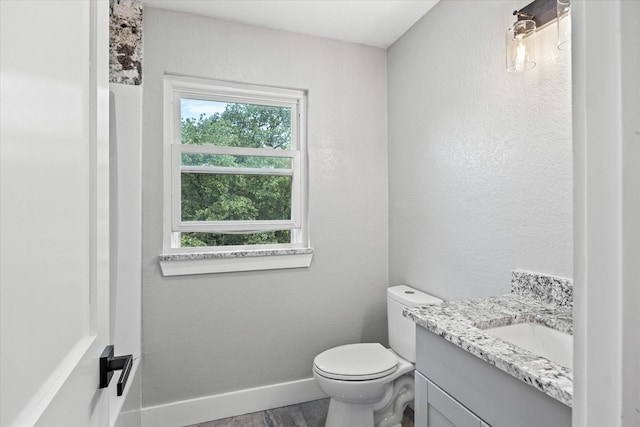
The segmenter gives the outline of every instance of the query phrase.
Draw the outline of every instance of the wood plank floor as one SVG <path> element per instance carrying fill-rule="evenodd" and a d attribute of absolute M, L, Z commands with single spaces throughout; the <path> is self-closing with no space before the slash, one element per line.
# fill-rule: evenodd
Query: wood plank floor
<path fill-rule="evenodd" d="M 242 415 L 224 419 L 207 422 L 184 427 L 324 427 L 329 404 L 329 399 L 323 399 L 295 405 L 272 409 L 265 411 Z M 402 427 L 414 427 L 413 420 L 413 411 L 408 407 L 404 414 L 402 422 Z"/>

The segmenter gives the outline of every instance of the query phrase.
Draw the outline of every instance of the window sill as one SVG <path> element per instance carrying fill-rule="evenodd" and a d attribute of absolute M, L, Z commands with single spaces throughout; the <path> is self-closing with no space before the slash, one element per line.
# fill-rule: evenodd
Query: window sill
<path fill-rule="evenodd" d="M 297 268 L 305 268 L 310 266 L 313 254 L 313 248 L 289 248 L 283 249 L 249 250 L 218 252 L 206 252 L 171 254 L 160 255 L 159 260 L 163 276 L 173 276 L 203 274 L 233 272 Z"/>

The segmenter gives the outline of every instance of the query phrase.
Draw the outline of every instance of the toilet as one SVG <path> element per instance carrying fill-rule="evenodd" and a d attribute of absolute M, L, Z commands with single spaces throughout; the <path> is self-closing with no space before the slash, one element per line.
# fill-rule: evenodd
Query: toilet
<path fill-rule="evenodd" d="M 364 343 L 344 345 L 324 351 L 315 357 L 313 367 L 313 374 L 318 386 L 331 398 L 325 427 L 400 427 L 405 406 L 414 399 L 414 368 L 416 347 L 415 322 L 402 316 L 403 308 L 425 305 L 440 304 L 443 300 L 403 285 L 387 288 L 387 308 L 389 341 L 391 348 L 387 349 L 379 343 Z"/>

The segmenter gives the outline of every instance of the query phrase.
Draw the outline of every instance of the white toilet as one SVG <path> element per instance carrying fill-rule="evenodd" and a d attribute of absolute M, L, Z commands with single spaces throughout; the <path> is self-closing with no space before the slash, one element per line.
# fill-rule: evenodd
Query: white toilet
<path fill-rule="evenodd" d="M 413 400 L 414 393 L 415 333 L 415 322 L 402 316 L 403 307 L 414 307 L 423 305 L 440 304 L 442 300 L 404 285 L 387 288 L 387 305 L 389 341 L 391 348 L 387 349 L 378 343 L 365 343 L 345 345 L 326 350 L 314 358 L 313 374 L 320 388 L 331 398 L 325 427 L 399 427 L 406 405 Z"/>

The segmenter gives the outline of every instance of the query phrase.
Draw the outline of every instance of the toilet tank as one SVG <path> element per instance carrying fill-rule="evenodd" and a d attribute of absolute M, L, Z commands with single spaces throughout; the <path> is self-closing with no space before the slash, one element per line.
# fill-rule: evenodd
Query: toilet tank
<path fill-rule="evenodd" d="M 443 300 L 405 285 L 391 286 L 387 290 L 387 303 L 388 325 L 389 343 L 391 348 L 402 357 L 415 364 L 416 356 L 416 335 L 415 331 L 416 325 L 414 321 L 403 316 L 403 309 L 406 307 L 415 307 L 423 305 L 427 305 L 440 304 Z"/>

